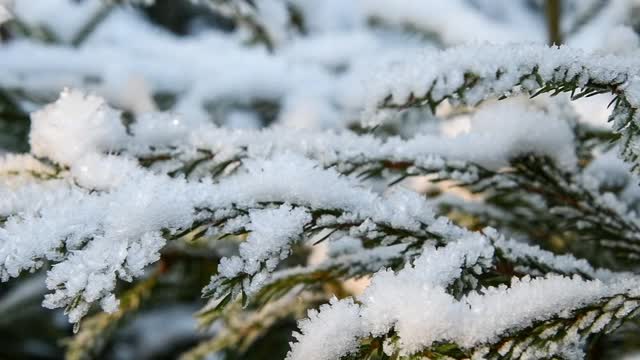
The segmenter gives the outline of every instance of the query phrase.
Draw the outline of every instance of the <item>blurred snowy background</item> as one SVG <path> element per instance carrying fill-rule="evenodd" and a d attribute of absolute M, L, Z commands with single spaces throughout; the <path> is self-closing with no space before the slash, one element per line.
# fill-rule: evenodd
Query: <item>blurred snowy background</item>
<path fill-rule="evenodd" d="M 171 111 L 182 115 L 189 122 L 209 121 L 230 128 L 260 128 L 276 124 L 284 127 L 358 130 L 366 78 L 376 77 L 377 69 L 394 66 L 394 62 L 414 55 L 467 43 L 492 42 L 560 43 L 591 51 L 619 53 L 638 52 L 640 24 L 640 0 L 447 0 L 285 0 L 209 1 L 162 0 L 128 3 L 91 0 L 0 0 L 0 18 L 11 18 L 0 26 L 0 151 L 28 151 L 29 113 L 54 100 L 64 87 L 83 88 L 100 95 L 131 117 L 152 111 Z M 160 286 L 144 309 L 115 335 L 100 358 L 131 359 L 170 359 L 206 335 L 198 332 L 192 314 L 204 304 L 199 291 L 208 280 L 213 265 L 206 258 L 192 263 L 190 269 L 177 268 Z M 40 307 L 44 287 L 43 274 L 35 273 L 29 281 L 4 283 L 0 289 L 0 359 L 59 359 L 65 354 L 61 342 L 72 333 L 63 315 Z M 445 107 L 440 110 L 449 121 L 415 121 L 433 116 L 418 110 L 406 113 L 403 120 L 414 125 L 395 128 L 392 121 L 385 130 L 403 136 L 439 130 L 451 135 L 468 128 L 468 115 Z M 285 356 L 289 334 L 296 324 L 293 318 L 280 337 L 260 340 L 242 358 L 264 358 L 266 348 L 271 359 Z M 606 96 L 592 102 L 572 102 L 583 120 L 597 125 L 607 121 Z"/>

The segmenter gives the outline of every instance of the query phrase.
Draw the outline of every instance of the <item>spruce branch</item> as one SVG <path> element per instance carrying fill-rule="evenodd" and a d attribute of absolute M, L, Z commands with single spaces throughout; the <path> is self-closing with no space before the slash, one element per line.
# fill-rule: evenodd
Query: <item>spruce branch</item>
<path fill-rule="evenodd" d="M 370 95 L 369 110 L 364 116 L 364 120 L 375 125 L 381 114 L 376 115 L 380 109 L 401 110 L 413 107 L 429 107 L 434 113 L 437 106 L 446 100 L 454 104 L 466 104 L 474 106 L 487 98 L 496 97 L 508 97 L 524 92 L 534 97 L 544 93 L 555 95 L 569 92 L 572 100 L 607 93 L 614 95 L 613 109 L 609 118 L 614 131 L 620 136 L 618 143 L 625 159 L 635 166 L 637 157 L 635 144 L 640 131 L 636 123 L 640 115 L 638 97 L 640 90 L 635 61 L 624 57 L 590 54 L 566 47 L 554 48 L 530 45 L 522 45 L 515 48 L 496 45 L 477 47 L 458 47 L 430 55 L 417 61 L 413 60 L 395 68 L 380 78 L 372 88 L 377 90 Z M 407 78 L 416 68 L 430 69 L 417 77 Z M 435 68 L 426 64 L 439 64 Z"/>
<path fill-rule="evenodd" d="M 617 328 L 627 319 L 637 316 L 640 305 L 638 297 L 619 295 L 601 301 L 576 310 L 567 316 L 563 315 L 553 319 L 540 322 L 511 334 L 507 334 L 495 343 L 481 345 L 475 348 L 465 348 L 453 343 L 440 343 L 411 355 L 401 355 L 396 352 L 390 354 L 382 352 L 384 346 L 393 347 L 398 337 L 392 333 L 388 334 L 384 337 L 364 339 L 359 350 L 343 359 L 360 359 L 364 358 L 379 359 L 394 358 L 407 360 L 425 358 L 467 359 L 476 357 L 484 359 L 526 359 L 530 358 L 543 359 L 569 359 L 576 353 L 581 353 L 582 343 L 594 335 L 610 333 Z"/>
<path fill-rule="evenodd" d="M 475 260 L 493 252 L 482 239 L 467 239 L 424 254 L 409 266 L 395 273 L 389 270 L 376 273 L 366 291 L 355 299 L 333 300 L 316 312 L 310 312 L 309 319 L 300 322 L 301 334 L 295 335 L 298 341 L 293 344 L 287 359 L 298 359 L 310 352 L 318 352 L 316 358 L 387 358 L 413 358 L 423 356 L 431 357 L 516 359 L 525 358 L 546 358 L 579 353 L 590 335 L 614 330 L 624 320 L 635 315 L 639 306 L 637 278 L 598 280 L 585 280 L 577 276 L 548 275 L 536 278 L 529 277 L 513 278 L 510 284 L 496 287 L 481 287 L 458 298 L 449 293 L 453 289 L 449 287 L 462 272 L 460 268 L 472 267 Z M 335 339 L 321 338 L 327 330 L 340 335 Z M 438 312 L 443 303 L 450 303 L 451 312 Z M 436 256 L 447 257 L 449 262 L 432 261 Z"/>

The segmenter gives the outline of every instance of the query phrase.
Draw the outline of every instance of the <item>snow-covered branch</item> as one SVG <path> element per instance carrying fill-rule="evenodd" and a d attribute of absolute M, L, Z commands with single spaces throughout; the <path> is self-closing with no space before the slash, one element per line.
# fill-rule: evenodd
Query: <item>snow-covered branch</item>
<path fill-rule="evenodd" d="M 473 238 L 449 244 L 445 247 L 422 255 L 413 264 L 398 272 L 382 271 L 373 276 L 370 286 L 356 299 L 334 300 L 329 304 L 309 313 L 309 319 L 299 323 L 302 333 L 297 335 L 288 358 L 333 359 L 362 351 L 361 356 L 374 352 L 383 351 L 389 355 L 447 355 L 456 358 L 476 356 L 482 358 L 519 358 L 526 355 L 541 358 L 578 351 L 577 347 L 590 334 L 605 331 L 638 308 L 638 280 L 632 277 L 623 277 L 605 281 L 555 275 L 534 279 L 526 277 L 495 288 L 485 288 L 458 299 L 447 293 L 446 286 L 460 274 L 460 268 L 480 257 L 491 255 L 491 249 L 483 239 Z M 517 337 L 518 332 L 532 327 L 539 328 L 532 337 Z M 360 347 L 361 340 L 372 336 L 379 345 Z M 443 344 L 455 344 L 454 348 Z"/>
<path fill-rule="evenodd" d="M 640 78 L 637 71 L 638 63 L 635 58 L 611 55 L 590 53 L 568 47 L 552 48 L 541 45 L 484 45 L 458 47 L 397 63 L 371 81 L 365 113 L 362 118 L 366 123 L 375 124 L 390 113 L 379 109 L 404 109 L 417 106 L 427 106 L 433 110 L 445 100 L 455 104 L 475 105 L 490 97 L 506 97 L 525 92 L 533 96 L 543 93 L 570 93 L 573 99 L 611 92 L 615 96 L 614 105 L 610 118 L 615 131 L 622 135 L 619 141 L 622 153 L 627 160 L 635 164 L 637 135 L 640 131 L 636 123 L 639 116 L 640 96 Z"/>
<path fill-rule="evenodd" d="M 170 114 L 149 114 L 139 118 L 129 126 L 128 135 L 117 113 L 98 98 L 67 90 L 55 104 L 35 113 L 31 140 L 35 154 L 48 157 L 64 166 L 85 153 L 97 150 L 101 153 L 116 152 L 136 158 L 141 165 L 174 176 L 183 174 L 195 178 L 214 176 L 238 170 L 247 161 L 284 153 L 295 153 L 318 160 L 324 167 L 334 167 L 339 172 L 360 177 L 389 174 L 397 180 L 408 176 L 432 175 L 439 179 L 451 179 L 475 192 L 487 190 L 505 192 L 518 191 L 542 196 L 549 202 L 548 209 L 560 208 L 566 222 L 584 224 L 579 228 L 583 232 L 594 227 L 611 230 L 594 239 L 598 243 L 612 248 L 632 250 L 631 254 L 637 254 L 635 234 L 638 220 L 620 201 L 609 195 L 599 193 L 589 185 L 592 181 L 580 175 L 575 143 L 576 133 L 580 129 L 561 119 L 565 112 L 548 105 L 542 109 L 526 105 L 519 100 L 486 105 L 471 117 L 472 128 L 469 133 L 450 138 L 435 134 L 418 135 L 408 140 L 398 138 L 380 139 L 370 135 L 275 128 L 264 130 L 230 130 L 208 125 L 199 125 L 191 128 L 187 120 Z M 102 189 L 107 185 L 95 183 L 98 179 L 84 179 L 89 173 L 82 171 L 86 160 L 77 162 L 69 171 L 78 183 L 92 189 Z M 602 216 L 607 218 L 608 227 L 601 228 Z M 68 138 L 47 130 L 52 126 Z M 510 166 L 515 169 L 502 174 L 501 169 Z M 58 114 L 73 114 L 67 117 Z M 90 116 L 93 122 L 85 121 Z"/>

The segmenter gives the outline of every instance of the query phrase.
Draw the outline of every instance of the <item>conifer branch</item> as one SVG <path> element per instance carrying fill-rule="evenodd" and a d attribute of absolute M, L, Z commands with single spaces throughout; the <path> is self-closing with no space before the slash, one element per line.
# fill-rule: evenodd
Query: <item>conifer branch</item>
<path fill-rule="evenodd" d="M 633 59 L 608 55 L 590 54 L 566 47 L 550 48 L 541 46 L 525 45 L 515 47 L 493 46 L 454 48 L 397 66 L 370 87 L 376 91 L 370 95 L 369 110 L 363 119 L 375 125 L 380 115 L 376 115 L 377 109 L 388 109 L 401 110 L 413 107 L 427 107 L 434 111 L 438 105 L 445 101 L 455 104 L 466 104 L 474 106 L 488 98 L 497 97 L 506 98 L 525 91 L 533 97 L 546 93 L 556 95 L 569 92 L 572 100 L 606 93 L 614 95 L 613 109 L 609 118 L 614 131 L 620 136 L 618 143 L 625 159 L 635 166 L 638 155 L 634 149 L 640 131 L 637 126 L 640 88 L 636 69 L 637 64 Z M 429 69 L 417 77 L 407 78 L 415 68 Z M 435 67 L 426 64 L 442 64 Z"/>

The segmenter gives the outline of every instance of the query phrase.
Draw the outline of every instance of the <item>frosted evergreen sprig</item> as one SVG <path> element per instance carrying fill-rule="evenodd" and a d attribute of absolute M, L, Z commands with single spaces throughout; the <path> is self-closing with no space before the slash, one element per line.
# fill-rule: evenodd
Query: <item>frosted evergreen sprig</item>
<path fill-rule="evenodd" d="M 395 66 L 371 82 L 368 109 L 363 116 L 364 121 L 375 124 L 388 113 L 379 109 L 405 109 L 417 106 L 426 106 L 435 111 L 436 107 L 446 100 L 454 104 L 476 105 L 487 98 L 496 97 L 507 97 L 524 92 L 534 96 L 544 93 L 570 93 L 572 100 L 607 93 L 614 94 L 613 109 L 609 120 L 620 137 L 619 142 L 622 155 L 634 165 L 638 156 L 635 145 L 639 131 L 638 124 L 640 100 L 640 78 L 638 74 L 638 63 L 632 58 L 601 54 L 594 54 L 567 47 L 552 48 L 540 45 L 485 45 L 480 46 L 463 46 L 427 55 L 420 59 L 412 59 Z"/>
<path fill-rule="evenodd" d="M 397 167 L 401 170 L 408 165 L 433 167 L 442 162 L 439 158 L 472 162 L 491 169 L 508 166 L 511 158 L 531 152 L 552 157 L 560 166 L 575 167 L 574 134 L 569 124 L 559 117 L 565 113 L 552 109 L 542 110 L 517 101 L 486 106 L 471 117 L 475 127 L 471 133 L 451 139 L 444 138 L 439 134 L 422 134 L 407 140 L 392 138 L 383 140 L 370 135 L 359 135 L 351 132 L 311 131 L 276 128 L 260 130 L 230 130 L 209 125 L 190 122 L 172 114 L 149 114 L 138 118 L 126 129 L 118 112 L 107 105 L 103 99 L 76 91 L 65 90 L 57 101 L 34 114 L 31 141 L 33 155 L 49 159 L 58 166 L 67 167 L 86 152 L 115 153 L 137 159 L 140 164 L 155 171 L 176 175 L 197 173 L 198 177 L 215 175 L 241 164 L 243 159 L 260 158 L 284 152 L 290 152 L 316 159 L 327 167 L 334 166 L 342 173 L 370 174 Z M 512 121 L 514 116 L 519 117 L 519 122 Z"/>
<path fill-rule="evenodd" d="M 585 340 L 594 335 L 612 332 L 620 325 L 625 318 L 637 316 L 640 305 L 638 297 L 620 295 L 604 299 L 598 303 L 573 311 L 570 316 L 561 315 L 551 320 L 542 321 L 513 334 L 505 336 L 495 343 L 484 345 L 469 349 L 454 343 L 439 343 L 411 355 L 397 357 L 401 359 L 411 359 L 423 357 L 443 357 L 451 359 L 465 359 L 477 357 L 483 359 L 518 359 L 541 358 L 572 358 L 585 356 L 582 347 Z M 365 339 L 359 349 L 354 353 L 344 357 L 344 359 L 375 358 L 385 358 L 385 351 L 390 352 L 389 348 L 397 347 L 398 336 L 394 335 L 388 335 L 384 337 Z"/>
<path fill-rule="evenodd" d="M 389 356 L 444 355 L 460 358 L 475 356 L 479 357 L 500 358 L 544 357 L 577 351 L 588 335 L 615 328 L 619 321 L 632 315 L 638 307 L 638 282 L 633 276 L 604 280 L 584 280 L 580 278 L 549 275 L 539 278 L 513 279 L 510 285 L 483 288 L 457 299 L 447 292 L 446 286 L 459 275 L 463 266 L 480 254 L 476 246 L 487 246 L 486 240 L 475 238 L 450 244 L 433 252 L 425 253 L 414 264 L 396 273 L 389 270 L 377 273 L 364 293 L 355 299 L 334 300 L 329 304 L 309 313 L 309 319 L 300 322 L 301 334 L 297 335 L 287 359 L 296 359 L 313 354 L 312 359 L 330 359 L 354 356 L 367 356 L 367 351 L 383 352 Z M 432 259 L 438 255 L 449 260 L 438 262 Z M 372 348 L 370 335 L 378 345 Z M 363 340 L 370 345 L 359 348 Z M 442 312 L 444 302 L 448 311 Z M 326 337 L 329 332 L 336 336 Z M 492 249 L 484 247 L 489 254 Z"/>
<path fill-rule="evenodd" d="M 351 228 L 364 236 L 382 241 L 388 228 L 393 230 L 395 242 L 407 238 L 434 239 L 434 235 L 423 226 L 423 222 L 434 222 L 429 207 L 417 197 L 405 191 L 384 199 L 358 186 L 354 181 L 318 167 L 314 162 L 290 155 L 248 164 L 249 172 L 230 177 L 219 183 L 199 182 L 192 183 L 146 172 L 135 167 L 129 168 L 132 181 L 116 185 L 106 191 L 94 193 L 83 190 L 67 190 L 67 185 L 53 189 L 61 193 L 50 198 L 47 208 L 28 208 L 18 216 L 9 216 L 2 230 L 3 278 L 15 277 L 23 270 L 41 267 L 45 258 L 57 262 L 50 273 L 49 286 L 55 293 L 47 296 L 47 304 L 52 307 L 65 306 L 71 311 L 71 319 L 75 322 L 87 311 L 90 302 L 102 299 L 114 303 L 113 295 L 108 295 L 115 285 L 116 276 L 129 280 L 140 274 L 145 265 L 155 261 L 166 241 L 202 227 L 221 227 L 223 232 L 251 231 L 257 238 L 250 237 L 241 248 L 247 253 L 243 268 L 251 274 L 256 274 L 261 267 L 272 268 L 278 263 L 277 259 L 288 254 L 290 243 L 309 231 L 335 227 L 347 230 Z M 93 162 L 107 173 L 100 176 L 98 166 L 86 169 L 96 176 L 84 181 L 102 183 L 111 170 Z M 285 168 L 292 169 L 291 175 L 300 178 L 297 191 L 292 177 L 285 187 L 279 180 Z M 306 187 L 308 175 L 319 181 L 315 191 Z M 40 194 L 45 188 L 27 186 L 28 194 Z M 81 278 L 75 273 L 79 267 L 90 272 Z M 91 270 L 87 269 L 86 259 L 101 258 L 98 263 L 90 262 Z M 399 212 L 393 208 L 400 203 L 410 206 Z M 281 223 L 281 229 L 270 229 L 275 220 Z M 310 222 L 314 211 L 319 224 Z M 134 204 L 124 199 L 132 196 L 137 199 Z M 83 226 L 73 226 L 81 218 Z M 333 188 L 333 194 L 321 189 Z M 262 179 L 256 184 L 255 175 Z"/>
<path fill-rule="evenodd" d="M 358 239 L 348 238 L 339 239 L 338 252 L 331 251 L 328 259 L 318 264 L 275 271 L 271 277 L 249 301 L 252 306 L 260 306 L 287 294 L 291 291 L 300 291 L 308 287 L 312 287 L 320 281 L 327 283 L 368 276 L 384 269 L 399 270 L 425 252 L 433 251 L 433 248 L 420 248 L 407 252 L 405 244 L 377 247 L 370 249 L 362 248 Z M 461 296 L 484 285 L 500 284 L 514 276 L 521 277 L 526 275 L 536 277 L 554 274 L 569 276 L 577 274 L 586 279 L 596 279 L 607 280 L 619 274 L 602 269 L 595 269 L 584 260 L 568 255 L 556 255 L 548 251 L 512 240 L 508 240 L 492 228 L 483 229 L 483 235 L 491 242 L 492 256 L 476 263 L 469 264 L 449 286 L 450 293 L 455 296 Z M 201 314 L 203 321 L 209 324 L 224 307 L 217 306 Z M 221 305 L 219 298 L 210 303 Z"/>

